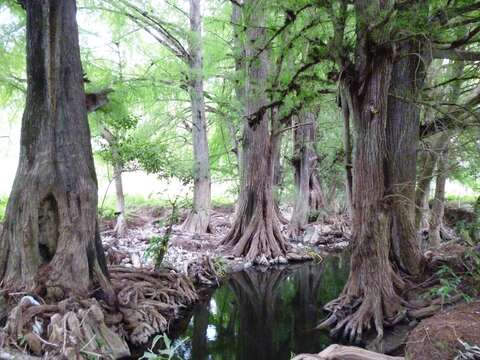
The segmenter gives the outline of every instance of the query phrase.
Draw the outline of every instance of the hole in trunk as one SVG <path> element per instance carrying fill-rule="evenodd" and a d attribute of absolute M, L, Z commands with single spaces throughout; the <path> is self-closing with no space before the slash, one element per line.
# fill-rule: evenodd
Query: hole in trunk
<path fill-rule="evenodd" d="M 59 234 L 59 218 L 57 201 L 53 195 L 49 194 L 40 204 L 38 220 L 39 226 L 39 236 L 38 243 L 40 255 L 44 263 L 45 262 L 50 262 L 52 259 L 56 251 Z"/>

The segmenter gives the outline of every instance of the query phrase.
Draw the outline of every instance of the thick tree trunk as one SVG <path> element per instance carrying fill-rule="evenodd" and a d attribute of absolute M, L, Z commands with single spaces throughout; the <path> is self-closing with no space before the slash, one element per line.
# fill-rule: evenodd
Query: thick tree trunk
<path fill-rule="evenodd" d="M 183 230 L 196 233 L 206 233 L 209 229 L 211 205 L 211 183 L 208 144 L 203 85 L 203 56 L 201 28 L 201 19 L 200 0 L 190 0 L 190 13 L 191 35 L 189 43 L 190 61 L 190 90 L 189 88 L 192 109 L 194 162 L 194 178 L 193 207 L 183 225 Z"/>
<path fill-rule="evenodd" d="M 232 12 L 231 19 L 233 30 L 233 54 L 235 62 L 235 94 L 241 110 L 239 112 L 240 117 L 244 117 L 245 103 L 244 105 L 245 97 L 245 85 L 244 81 L 245 71 L 245 67 L 244 60 L 245 56 L 244 45 L 241 36 L 243 23 L 242 10 L 240 5 L 242 1 L 238 1 L 238 3 L 232 2 Z M 237 128 L 231 119 L 230 119 L 228 123 L 230 135 L 232 139 L 233 150 L 237 159 L 238 172 L 241 173 L 241 158 L 242 160 L 241 147 L 237 135 Z"/>
<path fill-rule="evenodd" d="M 437 247 L 441 245 L 441 234 L 443 226 L 445 196 L 445 187 L 448 176 L 448 136 L 443 136 L 446 142 L 438 158 L 437 165 L 436 183 L 435 194 L 433 201 L 432 210 L 429 227 L 429 238 L 430 246 Z"/>
<path fill-rule="evenodd" d="M 352 160 L 352 140 L 350 126 L 350 112 L 351 102 L 348 98 L 348 91 L 342 89 L 341 96 L 341 102 L 343 121 L 343 137 L 344 155 L 345 177 L 345 193 L 346 205 L 349 216 L 351 217 L 352 213 L 352 189 L 353 185 Z"/>
<path fill-rule="evenodd" d="M 371 3 L 365 0 L 356 0 L 355 7 L 358 24 L 357 29 L 356 64 L 344 78 L 344 88 L 348 90 L 352 105 L 350 110 L 355 130 L 355 148 L 352 206 L 352 245 L 351 268 L 349 278 L 341 296 L 325 307 L 333 313 L 322 325 L 329 326 L 336 324 L 333 333 L 341 333 L 352 341 L 361 339 L 364 330 L 374 324 L 379 338 L 383 337 L 383 324 L 393 324 L 403 317 L 404 303 L 398 293 L 404 286 L 403 280 L 396 273 L 390 261 L 391 249 L 396 264 L 412 274 L 419 273 L 421 260 L 419 246 L 415 236 L 413 197 L 415 180 L 416 138 L 414 131 L 418 132 L 418 113 L 407 100 L 404 104 L 397 103 L 396 95 L 403 90 L 402 96 L 410 97 L 417 93 L 417 77 L 423 77 L 422 66 L 415 67 L 411 64 L 418 63 L 418 47 L 415 52 L 411 40 L 402 44 L 400 53 L 395 56 L 396 52 L 383 46 L 388 42 L 388 32 L 376 30 L 375 37 L 370 36 L 368 29 L 370 23 L 377 21 L 377 17 L 391 10 L 392 2 Z M 412 170 L 413 175 L 407 173 Z"/>
<path fill-rule="evenodd" d="M 278 218 L 281 224 L 288 224 L 288 221 L 283 215 L 280 208 L 280 204 L 282 188 L 282 182 L 283 172 L 281 160 L 281 151 L 283 136 L 283 132 L 280 132 L 281 126 L 276 120 L 276 111 L 270 112 L 271 132 L 278 135 L 272 136 L 271 146 L 272 150 L 273 164 L 273 187 L 274 191 L 275 211 Z"/>
<path fill-rule="evenodd" d="M 386 181 L 386 196 L 391 205 L 391 243 L 395 261 L 405 272 L 415 275 L 419 274 L 421 270 L 422 258 L 415 223 L 415 195 L 417 150 L 419 139 L 420 113 L 418 105 L 414 102 L 422 88 L 425 77 L 425 59 L 421 59 L 417 54 L 422 52 L 418 43 L 414 41 L 408 41 L 398 45 L 398 51 L 402 54 L 393 66 L 389 97 L 386 130 L 386 136 L 388 157 L 386 163 L 388 167 Z"/>
<path fill-rule="evenodd" d="M 244 2 L 243 8 L 248 24 L 247 29 L 246 54 L 249 61 L 247 72 L 246 110 L 247 118 L 244 128 L 243 142 L 242 179 L 242 186 L 238 202 L 238 209 L 232 229 L 222 243 L 233 247 L 233 253 L 238 256 L 242 255 L 251 260 L 258 260 L 262 257 L 269 258 L 275 258 L 286 254 L 286 247 L 275 208 L 275 203 L 273 193 L 273 167 L 272 136 L 269 132 L 268 115 L 260 109 L 268 102 L 265 92 L 268 68 L 268 57 L 265 51 L 259 52 L 266 40 L 265 17 L 265 11 L 263 2 L 258 4 L 251 0 Z"/>
<path fill-rule="evenodd" d="M 59 299 L 70 295 L 87 296 L 96 284 L 106 290 L 107 300 L 113 302 L 115 297 L 108 279 L 105 259 L 98 230 L 97 215 L 97 182 L 93 160 L 87 116 L 86 99 L 83 86 L 83 75 L 80 59 L 76 18 L 76 5 L 74 0 L 49 0 L 39 1 L 29 0 L 25 2 L 27 15 L 27 66 L 28 88 L 25 112 L 22 121 L 21 144 L 19 165 L 7 208 L 0 248 L 0 272 L 3 287 L 22 289 L 39 293 L 51 299 Z"/>
<path fill-rule="evenodd" d="M 300 236 L 308 223 L 311 212 L 318 211 L 324 207 L 323 193 L 317 170 L 318 157 L 315 150 L 315 143 L 316 135 L 315 124 L 316 118 L 314 113 L 308 112 L 301 112 L 298 117 L 294 117 L 294 150 L 292 164 L 293 162 L 295 182 L 297 193 L 293 212 L 289 227 L 289 236 L 296 237 Z"/>

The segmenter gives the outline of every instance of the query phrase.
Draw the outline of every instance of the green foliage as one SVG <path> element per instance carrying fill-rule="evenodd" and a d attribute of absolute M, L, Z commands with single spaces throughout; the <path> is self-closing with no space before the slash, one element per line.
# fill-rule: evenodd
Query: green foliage
<path fill-rule="evenodd" d="M 165 232 L 162 236 L 153 236 L 149 241 L 149 243 L 144 255 L 147 258 L 151 258 L 154 262 L 155 268 L 159 268 L 167 251 L 173 225 L 179 221 L 178 202 L 178 197 L 175 200 L 171 202 L 171 212 L 168 217 Z"/>
<path fill-rule="evenodd" d="M 8 197 L 0 197 L 0 221 L 3 221 L 5 214 L 6 208 L 8 201 Z"/>
<path fill-rule="evenodd" d="M 167 251 L 168 247 L 168 243 L 170 239 L 170 234 L 165 234 L 161 236 L 153 236 L 149 239 L 149 243 L 147 248 L 144 254 L 145 258 L 151 258 L 154 262 L 155 266 L 157 267 L 161 266 L 164 257 Z"/>
<path fill-rule="evenodd" d="M 176 359 L 181 360 L 177 355 L 177 351 L 181 345 L 188 340 L 187 338 L 177 341 L 173 343 L 166 334 L 162 334 L 164 335 L 159 335 L 155 336 L 152 345 L 148 351 L 144 353 L 144 355 L 139 359 L 150 360 L 171 360 Z M 164 348 L 159 350 L 155 350 L 156 347 L 161 340 L 163 341 Z"/>
<path fill-rule="evenodd" d="M 213 269 L 218 278 L 224 278 L 227 274 L 227 269 L 226 264 L 223 258 L 221 257 L 216 257 L 212 259 Z"/>
<path fill-rule="evenodd" d="M 443 265 L 437 272 L 437 276 L 439 277 L 440 285 L 441 286 L 433 288 L 430 292 L 432 296 L 439 296 L 442 300 L 444 302 L 449 299 L 453 296 L 459 294 L 459 286 L 462 280 L 449 266 Z"/>

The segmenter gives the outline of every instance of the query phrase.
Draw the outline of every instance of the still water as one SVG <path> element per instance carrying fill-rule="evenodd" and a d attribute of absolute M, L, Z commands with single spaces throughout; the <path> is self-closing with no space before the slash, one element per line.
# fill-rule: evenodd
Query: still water
<path fill-rule="evenodd" d="M 197 304 L 194 309 L 181 320 L 172 325 L 171 335 L 178 341 L 185 340 L 180 346 L 177 353 L 180 359 L 191 360 L 275 360 L 290 359 L 292 355 L 304 352 L 318 352 L 333 342 L 325 331 L 317 331 L 313 329 L 326 315 L 322 310 L 323 305 L 337 296 L 342 289 L 348 275 L 347 262 L 340 257 L 330 256 L 320 264 L 308 263 L 280 268 L 273 268 L 263 271 L 251 269 L 233 274 L 221 287 L 206 294 L 205 300 Z"/>

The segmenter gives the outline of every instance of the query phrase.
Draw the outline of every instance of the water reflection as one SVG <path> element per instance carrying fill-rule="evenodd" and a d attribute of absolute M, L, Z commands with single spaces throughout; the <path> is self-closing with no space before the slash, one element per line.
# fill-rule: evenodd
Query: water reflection
<path fill-rule="evenodd" d="M 189 338 L 182 347 L 179 354 L 182 359 L 201 360 L 209 359 L 224 360 L 274 360 L 290 359 L 292 353 L 309 352 L 318 352 L 332 342 L 327 333 L 312 330 L 325 315 L 321 309 L 324 304 L 337 296 L 342 289 L 348 275 L 347 263 L 341 258 L 332 256 L 319 265 L 310 263 L 284 268 L 277 268 L 262 272 L 253 269 L 233 274 L 224 285 L 207 295 L 204 301 L 197 304 L 192 313 L 174 326 L 174 332 L 181 334 L 179 338 Z"/>

